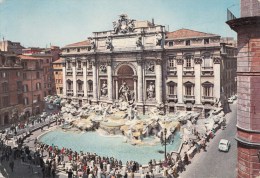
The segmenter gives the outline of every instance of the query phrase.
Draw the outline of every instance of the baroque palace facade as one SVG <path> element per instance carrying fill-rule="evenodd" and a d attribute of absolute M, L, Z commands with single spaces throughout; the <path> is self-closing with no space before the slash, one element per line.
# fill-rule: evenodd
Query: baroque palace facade
<path fill-rule="evenodd" d="M 236 62 L 235 53 L 236 49 L 232 40 L 224 40 L 218 35 L 194 31 L 186 29 L 182 29 L 172 32 L 167 32 L 164 26 L 155 24 L 148 21 L 138 21 L 130 19 L 123 13 L 117 21 L 113 22 L 113 30 L 97 32 L 93 32 L 93 36 L 84 41 L 68 45 L 62 48 L 63 70 L 63 94 L 64 98 L 77 102 L 81 105 L 87 103 L 93 104 L 104 103 L 112 103 L 121 101 L 125 101 L 136 104 L 138 110 L 145 113 L 150 108 L 157 108 L 163 112 L 167 113 L 182 110 L 189 110 L 207 113 L 210 110 L 220 105 L 220 99 L 224 104 L 224 99 L 236 93 Z"/>

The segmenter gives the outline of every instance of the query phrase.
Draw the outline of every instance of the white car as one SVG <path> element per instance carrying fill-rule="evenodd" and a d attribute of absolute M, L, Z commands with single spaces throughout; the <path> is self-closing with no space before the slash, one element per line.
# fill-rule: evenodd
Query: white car
<path fill-rule="evenodd" d="M 219 152 L 220 151 L 228 152 L 230 147 L 231 146 L 230 141 L 229 141 L 225 139 L 221 139 L 219 143 L 218 150 L 219 148 Z"/>
<path fill-rule="evenodd" d="M 228 101 L 228 103 L 233 103 L 233 99 L 231 98 L 229 98 Z"/>

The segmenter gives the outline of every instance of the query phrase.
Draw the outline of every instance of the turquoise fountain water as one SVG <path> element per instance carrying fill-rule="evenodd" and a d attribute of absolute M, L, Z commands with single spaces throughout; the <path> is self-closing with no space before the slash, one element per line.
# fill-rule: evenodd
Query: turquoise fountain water
<path fill-rule="evenodd" d="M 120 137 L 111 137 L 101 136 L 96 132 L 84 132 L 80 133 L 74 132 L 65 132 L 61 130 L 55 130 L 57 131 L 52 131 L 44 135 L 40 139 L 40 141 L 50 145 L 54 144 L 60 148 L 64 147 L 69 148 L 75 151 L 79 151 L 95 153 L 100 156 L 113 157 L 120 160 L 125 164 L 126 162 L 131 160 L 143 164 L 147 164 L 151 159 L 160 160 L 164 160 L 164 154 L 157 153 L 160 150 L 164 150 L 164 146 L 160 144 L 153 146 L 135 146 L 128 143 L 124 143 L 124 138 L 119 136 Z M 176 151 L 178 150 L 181 143 L 179 132 L 176 132 L 174 139 L 174 143 L 171 145 L 167 145 L 167 152 Z"/>

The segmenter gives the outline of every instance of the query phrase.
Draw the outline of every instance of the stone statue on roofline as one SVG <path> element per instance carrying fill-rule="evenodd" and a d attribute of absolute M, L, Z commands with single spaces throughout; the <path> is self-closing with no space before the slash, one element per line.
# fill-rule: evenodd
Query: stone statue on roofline
<path fill-rule="evenodd" d="M 111 37 L 107 37 L 106 42 L 106 48 L 112 50 L 113 48 L 112 41 Z"/>
<path fill-rule="evenodd" d="M 93 38 L 89 38 L 91 47 L 91 50 L 95 50 L 96 48 L 95 40 Z"/>
<path fill-rule="evenodd" d="M 135 24 L 134 23 L 135 20 L 131 19 L 130 20 L 126 14 L 121 14 L 120 16 L 119 14 L 119 18 L 118 20 L 113 22 L 113 27 L 115 35 L 116 34 L 121 33 L 126 34 L 124 33 L 129 33 L 134 31 Z"/>
<path fill-rule="evenodd" d="M 162 37 L 161 33 L 157 33 L 156 36 L 156 46 L 161 46 Z"/>

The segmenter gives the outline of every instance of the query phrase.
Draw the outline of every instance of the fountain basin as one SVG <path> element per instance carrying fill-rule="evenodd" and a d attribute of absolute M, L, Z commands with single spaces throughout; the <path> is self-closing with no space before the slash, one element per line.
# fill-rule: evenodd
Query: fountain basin
<path fill-rule="evenodd" d="M 129 143 L 125 143 L 125 137 L 121 136 L 102 136 L 95 132 L 81 132 L 81 133 L 69 131 L 65 132 L 61 130 L 57 130 L 46 133 L 39 138 L 40 141 L 49 145 L 53 144 L 61 148 L 63 147 L 70 148 L 75 151 L 79 151 L 95 153 L 100 156 L 113 157 L 120 160 L 125 164 L 129 160 L 136 161 L 141 164 L 147 164 L 151 159 L 160 160 L 164 160 L 164 154 L 160 154 L 159 151 L 164 150 L 164 148 L 161 144 L 157 144 L 153 146 L 144 145 L 140 145 L 134 146 Z M 174 143 L 171 145 L 167 145 L 167 152 L 177 151 L 181 144 L 181 140 L 179 132 L 175 132 Z M 144 138 L 144 142 L 149 142 L 151 138 L 147 137 L 148 138 Z"/>

